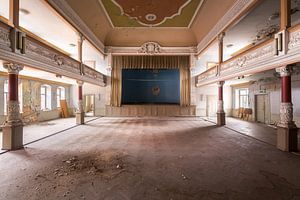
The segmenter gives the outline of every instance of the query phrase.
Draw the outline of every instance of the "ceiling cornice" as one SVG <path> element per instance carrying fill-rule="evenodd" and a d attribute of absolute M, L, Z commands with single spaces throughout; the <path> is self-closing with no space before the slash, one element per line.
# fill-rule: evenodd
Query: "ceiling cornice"
<path fill-rule="evenodd" d="M 256 0 L 236 0 L 235 4 L 229 9 L 226 13 L 210 31 L 201 41 L 197 46 L 197 54 L 199 54 L 208 47 L 212 41 L 223 31 L 247 10 L 254 3 L 258 1 Z"/>
<path fill-rule="evenodd" d="M 81 33 L 103 54 L 105 54 L 105 48 L 104 44 L 100 41 L 90 29 L 77 14 L 67 3 L 66 1 L 62 0 L 47 0 L 48 3 L 58 12 Z"/>
<path fill-rule="evenodd" d="M 194 55 L 197 51 L 196 52 L 197 48 L 195 47 L 165 47 L 159 46 L 159 53 L 156 53 L 156 55 Z M 145 44 L 139 47 L 123 47 L 107 46 L 106 49 L 106 53 L 114 55 L 144 55 L 148 53 L 142 53 L 141 50 L 146 43 Z M 153 43 L 155 42 L 150 42 Z"/>

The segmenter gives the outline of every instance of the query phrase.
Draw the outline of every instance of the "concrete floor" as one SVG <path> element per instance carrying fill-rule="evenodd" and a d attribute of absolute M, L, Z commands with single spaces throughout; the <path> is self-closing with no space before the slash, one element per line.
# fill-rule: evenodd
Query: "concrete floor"
<path fill-rule="evenodd" d="M 209 122 L 196 118 L 99 118 L 84 125 L 73 128 L 34 143 L 29 144 L 25 149 L 0 155 L 0 199 L 94 199 L 169 199 L 263 199 L 300 199 L 300 156 L 290 153 L 281 152 L 271 145 L 241 134 L 225 127 L 218 127 Z"/>
<path fill-rule="evenodd" d="M 277 144 L 277 129 L 275 126 L 271 126 L 261 123 L 252 122 L 243 120 L 236 118 L 230 117 L 226 117 L 226 124 L 224 127 L 245 135 L 256 139 L 271 145 L 276 146 Z M 216 123 L 216 117 L 211 117 L 209 118 L 204 118 L 202 119 L 207 120 L 213 123 Z M 298 146 L 300 149 L 300 135 L 298 132 Z"/>
<path fill-rule="evenodd" d="M 23 140 L 24 144 L 27 144 L 43 138 L 59 132 L 76 126 L 75 119 L 76 118 L 60 118 L 62 119 L 58 119 L 49 121 L 41 122 L 30 125 L 24 126 L 23 131 Z M 2 131 L 0 131 L 0 154 L 7 151 L 1 150 L 2 146 Z M 96 117 L 85 117 L 85 121 L 89 121 L 98 118 Z"/>

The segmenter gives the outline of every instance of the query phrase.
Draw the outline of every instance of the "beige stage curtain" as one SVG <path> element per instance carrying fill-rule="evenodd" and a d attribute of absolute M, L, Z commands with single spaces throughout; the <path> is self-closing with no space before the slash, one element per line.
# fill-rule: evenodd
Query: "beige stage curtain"
<path fill-rule="evenodd" d="M 112 62 L 112 74 L 111 81 L 111 106 L 119 107 L 121 106 L 122 90 L 122 59 L 118 58 L 119 59 L 113 59 Z"/>
<path fill-rule="evenodd" d="M 183 106 L 190 106 L 190 85 L 191 87 L 190 80 L 190 68 L 185 67 L 181 67 L 180 70 L 180 105 Z"/>
<path fill-rule="evenodd" d="M 111 91 L 111 106 L 121 106 L 122 88 L 122 69 L 180 69 L 180 106 L 189 106 L 190 104 L 190 56 L 113 56 L 112 61 L 112 76 L 111 81 L 112 79 L 111 86 L 112 86 Z"/>

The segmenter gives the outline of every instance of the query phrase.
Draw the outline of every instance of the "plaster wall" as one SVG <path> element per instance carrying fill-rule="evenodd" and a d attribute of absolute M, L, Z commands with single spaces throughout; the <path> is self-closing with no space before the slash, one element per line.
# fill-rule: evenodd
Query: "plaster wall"
<path fill-rule="evenodd" d="M 208 115 L 207 114 L 208 99 L 212 99 L 207 97 L 209 96 L 213 96 L 214 101 L 210 103 L 215 104 L 215 110 L 212 112 L 217 112 L 216 107 L 217 109 L 217 104 L 218 88 L 217 84 L 205 86 L 199 88 L 195 87 L 195 78 L 192 78 L 192 92 L 191 96 L 192 100 L 192 105 L 196 105 L 196 116 L 200 116 L 204 117 Z M 225 84 L 223 87 L 224 108 L 224 110 L 227 116 L 231 116 L 232 104 L 232 88 L 228 85 Z"/>
<path fill-rule="evenodd" d="M 19 78 L 19 84 L 22 84 L 22 97 L 19 97 L 19 99 L 22 98 L 23 106 L 24 113 L 26 109 L 32 111 L 30 114 L 30 122 L 41 121 L 46 121 L 59 118 L 60 114 L 59 108 L 57 108 L 57 87 L 61 86 L 65 88 L 65 98 L 69 106 L 70 99 L 70 86 L 63 84 L 48 82 L 47 81 L 43 82 L 38 80 L 31 80 L 26 78 Z M 42 84 L 48 84 L 51 88 L 51 109 L 45 111 L 40 109 L 41 105 L 40 88 Z M 4 122 L 6 117 L 4 114 L 4 83 L 7 78 L 6 76 L 0 76 L 0 123 Z M 22 114 L 25 115 L 25 113 Z"/>
<path fill-rule="evenodd" d="M 255 96 L 261 94 L 265 94 L 267 99 L 266 102 L 266 124 L 274 124 L 276 125 L 279 121 L 280 113 L 281 91 L 281 87 L 280 78 L 274 78 L 264 81 L 257 81 L 254 83 L 247 86 L 243 86 L 242 88 L 250 88 L 249 89 L 250 107 L 253 111 L 253 115 L 250 119 L 251 121 L 255 121 Z M 300 125 L 300 103 L 299 99 L 300 93 L 300 74 L 296 74 L 292 76 L 292 95 L 294 120 L 299 128 Z M 235 88 L 240 88 L 242 87 L 238 87 L 232 86 L 233 106 L 234 107 L 234 92 Z M 233 116 L 237 118 L 237 109 L 234 109 L 233 110 Z"/>
<path fill-rule="evenodd" d="M 83 95 L 94 95 L 95 97 L 95 116 L 105 116 L 105 107 L 107 98 L 106 89 L 107 91 L 107 86 L 105 87 L 94 85 L 88 83 L 84 83 L 83 86 Z M 72 85 L 70 88 L 70 95 L 73 97 L 70 102 L 70 106 L 75 109 L 76 107 L 77 109 L 78 99 L 78 86 L 76 85 Z"/>

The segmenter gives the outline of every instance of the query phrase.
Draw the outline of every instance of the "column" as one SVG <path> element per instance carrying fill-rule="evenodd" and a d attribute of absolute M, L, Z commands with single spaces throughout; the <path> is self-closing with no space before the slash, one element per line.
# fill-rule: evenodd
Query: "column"
<path fill-rule="evenodd" d="M 23 68 L 24 67 L 18 64 L 8 63 L 4 63 L 3 66 L 8 72 L 8 93 L 7 112 L 7 116 L 5 121 L 2 127 L 3 127 L 2 142 L 2 149 L 9 150 L 13 150 L 18 149 L 23 147 L 23 124 L 21 119 L 19 106 L 18 95 L 18 75 L 19 73 Z"/>
<path fill-rule="evenodd" d="M 218 61 L 219 67 L 223 61 L 223 39 L 225 35 L 225 34 L 223 31 L 222 33 L 218 35 Z"/>
<path fill-rule="evenodd" d="M 218 100 L 217 121 L 217 125 L 220 126 L 225 125 L 225 114 L 223 106 L 224 105 L 223 100 L 223 86 L 225 82 L 224 81 L 220 81 L 219 83 L 218 81 Z"/>
<path fill-rule="evenodd" d="M 298 130 L 293 120 L 293 108 L 291 90 L 291 70 L 290 66 L 284 66 L 275 70 L 280 73 L 281 79 L 281 93 L 280 116 L 280 122 L 278 123 L 277 132 L 277 148 L 283 151 L 297 151 L 297 132 Z"/>
<path fill-rule="evenodd" d="M 78 108 L 76 112 L 76 123 L 79 124 L 84 124 L 84 117 L 83 100 L 83 95 L 82 91 L 83 81 L 77 81 L 78 87 Z"/>
<path fill-rule="evenodd" d="M 280 0 L 280 31 L 285 30 L 291 26 L 291 0 Z"/>
<path fill-rule="evenodd" d="M 10 0 L 9 3 L 9 21 L 15 28 L 19 28 L 19 0 Z"/>
<path fill-rule="evenodd" d="M 82 48 L 84 39 L 83 35 L 80 33 L 78 33 L 79 37 L 78 38 L 78 60 L 80 63 L 80 73 L 83 74 L 83 64 L 82 66 L 83 62 L 83 52 Z"/>

